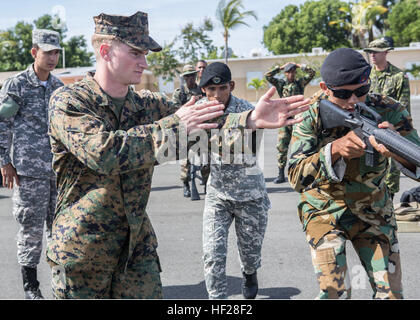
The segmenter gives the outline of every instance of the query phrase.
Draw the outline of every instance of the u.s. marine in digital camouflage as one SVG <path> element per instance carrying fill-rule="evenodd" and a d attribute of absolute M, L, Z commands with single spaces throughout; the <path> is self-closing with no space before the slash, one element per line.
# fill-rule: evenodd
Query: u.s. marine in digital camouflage
<path fill-rule="evenodd" d="M 266 80 L 276 88 L 277 92 L 280 97 L 286 97 L 294 95 L 303 95 L 305 86 L 313 79 L 316 73 L 312 68 L 304 64 L 287 63 L 281 67 L 277 66 L 265 74 Z M 277 164 L 279 171 L 279 175 L 274 181 L 274 183 L 281 183 L 285 181 L 284 172 L 287 162 L 287 157 L 292 131 L 292 126 L 288 126 L 279 129 L 278 132 L 277 143 L 276 147 L 278 151 L 277 156 Z M 284 70 L 286 76 L 286 80 L 280 79 L 275 77 L 281 70 Z M 304 76 L 296 79 L 296 68 L 299 68 L 304 72 Z"/>
<path fill-rule="evenodd" d="M 116 107 L 90 75 L 79 83 L 67 86 L 55 92 L 51 100 L 53 108 L 50 120 L 50 134 L 54 160 L 53 164 L 59 186 L 52 240 L 46 253 L 53 268 L 53 281 L 55 294 L 60 298 L 116 297 L 161 298 L 158 256 L 156 252 L 157 240 L 146 211 L 154 165 L 158 158 L 159 148 L 165 140 L 160 141 L 162 132 L 178 134 L 179 118 L 171 114 L 178 108 L 162 96 L 145 91 L 138 94 L 130 89 L 121 112 L 120 119 L 116 118 Z M 244 123 L 247 115 L 238 116 L 228 119 L 233 127 Z M 146 279 L 138 278 L 134 270 L 151 268 Z M 67 284 L 59 283 L 60 265 L 67 274 Z M 137 286 L 129 284 L 136 279 L 145 282 L 140 293 Z M 78 282 L 88 284 L 83 290 L 77 287 Z M 112 278 L 113 292 L 109 286 Z"/>
<path fill-rule="evenodd" d="M 377 167 L 369 167 L 365 165 L 365 155 L 349 159 L 341 157 L 335 163 L 333 159 L 333 143 L 349 136 L 349 130 L 342 127 L 327 130 L 323 129 L 319 113 L 319 99 L 335 99 L 324 94 L 319 96 L 304 115 L 304 120 L 294 127 L 291 145 L 291 153 L 289 165 L 289 180 L 293 188 L 301 194 L 298 206 L 298 213 L 312 253 L 312 259 L 321 290 L 318 298 L 341 298 L 350 296 L 350 290 L 345 281 L 347 269 L 345 254 L 345 242 L 350 239 L 367 272 L 376 298 L 402 298 L 401 269 L 397 236 L 397 226 L 389 192 L 384 183 L 389 164 L 387 158 L 380 156 Z M 341 83 L 328 85 L 331 87 L 348 88 L 356 88 L 366 83 L 367 76 L 358 74 L 357 70 L 365 72 L 369 68 L 362 56 L 352 49 L 331 52 L 323 64 L 331 67 L 324 72 L 322 86 L 331 79 L 335 80 L 341 77 L 350 84 Z M 412 124 L 411 118 L 405 107 L 390 98 L 371 94 L 366 97 L 365 103 L 381 114 L 384 120 L 392 124 L 401 135 L 419 145 L 420 139 Z M 403 172 L 419 181 L 420 168 L 416 168 L 416 173 L 404 168 Z M 365 97 L 355 98 L 354 92 L 348 101 L 340 102 L 347 107 Z M 361 80 L 345 73 L 346 69 L 354 72 Z M 324 86 L 324 92 L 333 92 Z"/>
<path fill-rule="evenodd" d="M 411 115 L 410 98 L 410 88 L 408 78 L 404 71 L 403 71 L 387 61 L 387 52 L 393 49 L 385 39 L 378 39 L 373 41 L 363 50 L 368 53 L 374 66 L 370 76 L 371 84 L 371 92 L 388 96 L 398 101 L 407 108 L 408 111 Z M 400 180 L 400 171 L 397 169 L 394 161 L 390 158 L 390 169 L 386 179 L 386 183 L 392 195 L 396 194 L 399 190 Z"/>

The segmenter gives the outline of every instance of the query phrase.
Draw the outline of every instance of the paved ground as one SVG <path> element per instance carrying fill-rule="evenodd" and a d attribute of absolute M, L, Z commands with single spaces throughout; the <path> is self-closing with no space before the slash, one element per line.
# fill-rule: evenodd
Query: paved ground
<path fill-rule="evenodd" d="M 152 189 L 148 207 L 148 212 L 156 231 L 159 243 L 158 251 L 163 269 L 162 276 L 165 299 L 206 299 L 207 295 L 203 280 L 201 239 L 202 229 L 202 213 L 204 201 L 191 201 L 182 197 L 182 191 L 179 179 L 179 164 L 157 166 L 154 175 Z M 259 272 L 260 291 L 258 299 L 312 299 L 319 293 L 310 258 L 309 250 L 296 213 L 298 194 L 291 189 L 287 183 L 279 185 L 271 183 L 277 171 L 275 165 L 275 149 L 276 131 L 268 130 L 265 134 L 265 149 L 264 170 L 270 199 L 272 203 L 263 249 L 262 266 Z M 16 245 L 15 241 L 17 226 L 11 215 L 11 191 L 1 188 L 0 196 L 0 299 L 22 299 L 22 286 L 19 266 L 16 261 Z M 420 299 L 420 279 L 418 275 L 420 239 L 420 233 L 399 233 L 401 251 L 405 297 L 411 299 Z M 365 274 L 352 247 L 348 244 L 348 263 L 353 286 L 353 299 L 371 299 L 371 290 Z M 229 241 L 227 268 L 230 299 L 241 299 L 240 288 L 241 275 L 238 260 L 234 231 L 232 226 Z M 43 293 L 48 298 L 52 298 L 49 286 L 50 276 L 48 266 L 43 258 L 39 268 L 39 276 Z M 413 102 L 415 127 L 420 128 L 420 99 Z M 402 192 L 419 184 L 407 178 L 401 177 Z M 400 199 L 401 192 L 395 196 Z M 203 187 L 199 186 L 200 193 Z"/>

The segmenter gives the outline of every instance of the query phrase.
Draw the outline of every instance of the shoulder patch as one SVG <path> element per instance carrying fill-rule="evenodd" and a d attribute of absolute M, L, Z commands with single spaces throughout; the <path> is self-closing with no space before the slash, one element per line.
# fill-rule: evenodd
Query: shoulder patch
<path fill-rule="evenodd" d="M 9 118 L 13 116 L 17 113 L 19 109 L 19 105 L 9 96 L 4 99 L 3 102 L 0 106 L 0 116 L 4 118 Z"/>

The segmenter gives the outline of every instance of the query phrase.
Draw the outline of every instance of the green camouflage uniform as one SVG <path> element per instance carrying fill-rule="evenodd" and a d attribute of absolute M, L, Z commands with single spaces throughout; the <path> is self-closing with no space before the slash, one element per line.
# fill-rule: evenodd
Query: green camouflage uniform
<path fill-rule="evenodd" d="M 286 78 L 286 80 L 276 78 L 275 75 L 281 71 L 279 65 L 265 74 L 266 80 L 271 84 L 276 87 L 278 94 L 280 98 L 287 97 L 294 95 L 303 95 L 305 86 L 313 79 L 315 75 L 315 71 L 308 66 L 302 65 L 301 70 L 306 73 L 303 77 L 297 79 L 293 82 L 289 82 Z M 289 145 L 292 133 L 293 126 L 286 126 L 278 129 L 278 134 L 277 145 L 276 147 L 278 151 L 277 159 L 278 167 L 281 168 L 285 168 L 287 161 L 287 157 Z"/>
<path fill-rule="evenodd" d="M 52 283 L 55 296 L 61 298 L 162 298 L 159 258 L 156 251 L 157 239 L 146 210 L 149 196 L 154 165 L 159 162 L 166 135 L 182 133 L 178 115 L 169 115 L 179 109 L 162 95 L 146 91 L 136 93 L 130 88 L 121 111 L 117 109 L 109 97 L 94 80 L 90 74 L 83 81 L 60 88 L 51 98 L 50 137 L 53 156 L 53 168 L 57 174 L 58 192 L 57 204 L 52 232 L 52 239 L 47 248 L 47 257 L 52 269 Z M 221 124 L 224 120 L 227 128 L 245 128 L 248 112 L 218 118 Z M 167 161 L 175 160 L 169 157 Z"/>
<path fill-rule="evenodd" d="M 180 107 L 189 101 L 193 97 L 191 96 L 201 97 L 204 95 L 198 86 L 194 87 L 195 88 L 190 89 L 184 84 L 181 88 L 177 88 L 174 92 L 172 99 L 175 104 Z M 189 159 L 179 161 L 181 162 L 181 173 L 180 178 L 182 182 L 190 182 L 190 167 L 191 165 Z M 201 173 L 203 180 L 204 185 L 207 181 L 209 176 L 210 170 L 209 165 L 201 165 Z"/>
<path fill-rule="evenodd" d="M 367 273 L 376 298 L 402 298 L 401 272 L 397 233 L 397 226 L 391 199 L 384 182 L 389 163 L 387 158 L 380 156 L 377 167 L 366 167 L 364 157 L 348 160 L 340 159 L 332 166 L 331 161 L 331 142 L 347 134 L 349 129 L 341 127 L 327 130 L 323 130 L 319 114 L 318 99 L 303 116 L 304 120 L 294 127 L 291 145 L 291 154 L 289 162 L 289 180 L 293 188 L 301 194 L 298 206 L 298 213 L 312 251 L 312 259 L 321 289 L 319 298 L 335 298 L 349 296 L 350 290 L 344 281 L 346 273 L 345 241 L 350 240 L 358 254 Z M 389 97 L 369 94 L 365 103 L 380 113 L 384 120 L 391 122 L 399 133 L 420 146 L 420 139 L 412 124 L 412 119 L 405 108 Z M 404 174 L 420 181 L 420 170 L 418 167 L 416 174 L 401 166 Z M 323 94 L 320 98 L 326 98 Z"/>
<path fill-rule="evenodd" d="M 384 71 L 379 71 L 374 68 L 372 69 L 370 77 L 372 85 L 371 86 L 371 92 L 388 96 L 397 100 L 404 106 L 406 107 L 409 113 L 411 113 L 410 106 L 410 90 L 408 78 L 402 70 L 389 63 L 387 67 Z M 395 194 L 399 191 L 400 179 L 400 171 L 397 169 L 394 161 L 390 158 L 390 169 L 385 182 L 391 193 Z"/>

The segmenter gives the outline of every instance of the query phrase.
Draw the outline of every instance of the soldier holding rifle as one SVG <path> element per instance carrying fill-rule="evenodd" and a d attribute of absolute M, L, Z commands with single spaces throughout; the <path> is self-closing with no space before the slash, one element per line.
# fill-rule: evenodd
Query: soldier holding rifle
<path fill-rule="evenodd" d="M 347 270 L 345 245 L 347 240 L 351 242 L 368 274 L 374 297 L 379 299 L 392 298 L 398 299 L 403 298 L 401 265 L 397 234 L 397 226 L 390 193 L 385 184 L 385 178 L 389 165 L 388 158 L 392 157 L 404 174 L 420 182 L 420 168 L 391 152 L 384 145 L 378 144 L 371 135 L 369 141 L 379 155 L 377 165 L 373 167 L 366 165 L 366 145 L 355 132 L 345 127 L 325 129 L 321 121 L 319 109 L 320 99 L 327 99 L 341 108 L 354 113 L 356 103 L 363 102 L 381 115 L 383 120 L 377 127 L 395 129 L 399 134 L 415 144 L 420 146 L 420 139 L 412 124 L 412 120 L 405 106 L 388 97 L 369 93 L 370 86 L 369 77 L 371 68 L 362 55 L 353 49 L 342 48 L 329 53 L 321 68 L 322 81 L 320 85 L 322 93 L 304 114 L 304 120 L 294 127 L 291 145 L 291 154 L 288 175 L 292 187 L 301 194 L 297 210 L 311 250 L 312 261 L 317 275 L 320 288 L 319 299 L 350 298 L 351 290 L 346 278 Z"/>

